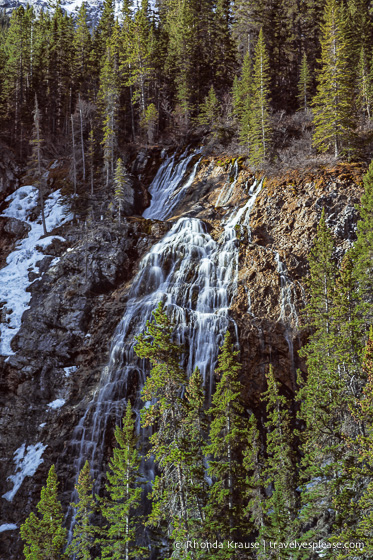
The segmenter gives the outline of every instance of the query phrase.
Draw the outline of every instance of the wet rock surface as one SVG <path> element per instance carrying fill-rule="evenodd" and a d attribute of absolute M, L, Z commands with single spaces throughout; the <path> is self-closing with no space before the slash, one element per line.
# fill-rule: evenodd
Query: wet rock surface
<path fill-rule="evenodd" d="M 25 478 L 12 503 L 0 497 L 3 522 L 20 524 L 37 502 L 50 465 L 56 462 L 65 504 L 69 500 L 72 474 L 66 453 L 67 441 L 97 387 L 101 372 L 107 361 L 112 335 L 123 314 L 130 287 L 141 259 L 168 230 L 178 216 L 198 217 L 205 222 L 213 238 L 219 241 L 226 216 L 236 208 L 241 208 L 252 196 L 251 188 L 258 180 L 243 161 L 231 160 L 226 163 L 213 158 L 203 158 L 193 184 L 169 221 L 162 222 L 133 217 L 125 218 L 122 224 L 103 222 L 93 224 L 86 230 L 66 225 L 57 233 L 67 241 L 55 240 L 40 263 L 40 274 L 31 279 L 31 307 L 23 315 L 22 327 L 12 343 L 14 354 L 7 359 L 0 357 L 0 463 L 1 467 L 0 496 L 12 488 L 12 482 L 6 479 L 16 470 L 12 454 L 24 443 L 33 445 L 40 441 L 47 446 L 42 456 L 43 461 L 34 476 Z M 360 169 L 342 167 L 333 170 L 274 178 L 264 182 L 251 211 L 249 228 L 238 228 L 239 262 L 238 287 L 230 312 L 237 325 L 243 367 L 242 378 L 247 406 L 261 414 L 260 394 L 264 387 L 264 373 L 271 362 L 286 392 L 293 393 L 296 368 L 305 366 L 296 354 L 307 333 L 302 329 L 302 309 L 305 303 L 305 278 L 308 273 L 307 256 L 312 246 L 323 207 L 336 241 L 339 260 L 356 238 L 357 207 L 362 191 Z M 140 213 L 149 203 L 150 199 L 146 189 L 159 164 L 162 150 L 156 149 L 150 154 L 145 151 L 132 161 L 135 195 L 134 211 Z M 1 267 L 17 241 L 27 234 L 27 227 L 20 221 L 0 218 Z M 0 533 L 0 560 L 21 559 L 19 540 L 14 538 L 15 532 Z M 58 399 L 65 401 L 60 408 L 48 407 Z"/>

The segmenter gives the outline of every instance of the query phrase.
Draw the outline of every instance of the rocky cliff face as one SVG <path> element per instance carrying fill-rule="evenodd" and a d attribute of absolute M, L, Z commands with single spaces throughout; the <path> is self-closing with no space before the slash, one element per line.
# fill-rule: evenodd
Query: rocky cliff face
<path fill-rule="evenodd" d="M 306 333 L 302 331 L 302 310 L 305 300 L 305 278 L 307 274 L 307 259 L 323 207 L 336 239 L 339 259 L 354 240 L 357 218 L 356 205 L 361 194 L 361 168 L 342 166 L 316 173 L 302 173 L 262 180 L 251 173 L 242 159 L 203 158 L 200 153 L 190 154 L 182 179 L 171 196 L 175 204 L 170 217 L 165 222 L 129 216 L 122 224 L 100 222 L 83 231 L 67 223 L 56 233 L 63 238 L 54 240 L 41 261 L 29 287 L 32 296 L 29 308 L 23 315 L 21 328 L 12 342 L 13 355 L 0 358 L 0 452 L 2 473 L 0 484 L 0 497 L 3 523 L 19 525 L 38 500 L 49 466 L 56 462 L 65 502 L 70 500 L 73 477 L 68 445 L 73 432 L 98 386 L 103 367 L 107 364 L 112 336 L 125 310 L 131 285 L 143 257 L 169 230 L 177 217 L 192 217 L 203 221 L 213 240 L 223 246 L 223 226 L 229 218 L 243 208 L 242 218 L 235 223 L 238 270 L 237 278 L 232 278 L 235 288 L 229 315 L 236 325 L 239 339 L 247 406 L 261 414 L 259 396 L 263 388 L 264 372 L 270 361 L 288 393 L 293 392 L 296 368 L 304 366 L 297 355 L 297 350 Z M 12 218 L 0 218 L 3 255 L 14 249 L 16 241 L 27 235 L 27 224 Z M 0 559 L 21 558 L 17 531 L 2 531 Z M 155 173 L 157 165 L 150 152 L 136 173 Z M 17 473 L 26 473 L 15 495 L 11 494 L 19 480 Z M 105 449 L 109 450 L 112 444 L 111 436 L 106 434 Z"/>

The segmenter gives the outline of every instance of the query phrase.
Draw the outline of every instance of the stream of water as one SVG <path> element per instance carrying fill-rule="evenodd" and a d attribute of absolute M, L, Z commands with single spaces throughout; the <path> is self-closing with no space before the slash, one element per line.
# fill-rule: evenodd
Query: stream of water
<path fill-rule="evenodd" d="M 133 394 L 136 387 L 137 402 L 134 407 L 137 412 L 144 405 L 139 396 L 147 374 L 146 364 L 136 356 L 134 350 L 135 336 L 144 331 L 146 323 L 159 301 L 163 301 L 177 327 L 176 331 L 179 341 L 185 345 L 185 366 L 189 375 L 197 365 L 203 377 L 207 393 L 211 395 L 213 388 L 213 372 L 219 348 L 230 321 L 229 310 L 237 286 L 239 242 L 237 238 L 237 227 L 244 227 L 249 231 L 250 213 L 262 185 L 254 184 L 250 191 L 250 197 L 246 205 L 233 211 L 226 220 L 223 233 L 218 240 L 212 238 L 205 223 L 195 218 L 180 218 L 170 230 L 149 252 L 142 260 L 139 271 L 133 282 L 123 316 L 115 332 L 111 346 L 109 363 L 103 370 L 98 388 L 74 432 L 69 452 L 75 459 L 75 471 L 77 475 L 88 458 L 95 477 L 99 484 L 104 460 L 106 431 L 121 420 L 124 413 L 127 395 Z M 188 165 L 195 154 L 183 154 L 177 162 L 174 156 L 168 157 L 161 166 L 150 188 L 152 199 L 151 205 L 144 213 L 144 217 L 161 220 L 170 215 L 177 202 L 166 209 L 167 200 L 180 200 L 180 192 L 186 193 L 194 178 L 198 163 L 188 172 Z"/>

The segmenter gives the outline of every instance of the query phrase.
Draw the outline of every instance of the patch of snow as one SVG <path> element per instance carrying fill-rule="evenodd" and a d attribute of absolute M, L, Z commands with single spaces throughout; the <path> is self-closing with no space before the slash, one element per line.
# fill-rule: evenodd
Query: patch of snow
<path fill-rule="evenodd" d="M 4 524 L 0 525 L 0 533 L 4 532 L 5 531 L 14 530 L 18 528 L 17 525 L 7 523 L 9 524 Z"/>
<path fill-rule="evenodd" d="M 43 462 L 42 455 L 47 446 L 39 442 L 34 445 L 28 445 L 27 448 L 25 443 L 14 452 L 14 462 L 16 465 L 15 474 L 8 477 L 13 483 L 13 489 L 4 494 L 2 497 L 11 502 L 21 485 L 26 476 L 30 477 L 34 475 L 39 465 Z"/>
<path fill-rule="evenodd" d="M 71 374 L 77 371 L 77 367 L 75 366 L 69 366 L 71 367 L 67 367 L 63 368 L 65 372 L 65 377 L 69 377 L 70 375 Z"/>
<path fill-rule="evenodd" d="M 31 221 L 31 215 L 37 206 L 38 202 L 38 190 L 33 186 L 25 186 L 20 188 L 5 199 L 10 204 L 1 216 L 14 218 L 26 222 L 31 228 L 26 238 L 18 242 L 13 252 L 7 257 L 6 266 L 0 270 L 0 303 L 3 307 L 4 320 L 0 325 L 0 355 L 14 355 L 10 345 L 11 341 L 18 331 L 21 325 L 22 315 L 29 307 L 31 293 L 25 291 L 31 283 L 29 279 L 29 273 L 38 271 L 37 262 L 43 259 L 45 255 L 39 249 L 46 248 L 56 239 L 65 240 L 60 236 L 49 236 L 42 239 L 43 233 L 43 228 L 40 215 L 35 221 Z M 66 213 L 66 209 L 60 200 L 60 191 L 55 191 L 45 201 L 45 217 L 47 230 L 50 231 L 72 219 L 71 214 Z"/>
<path fill-rule="evenodd" d="M 66 403 L 65 399 L 60 398 L 53 401 L 46 406 L 50 407 L 52 409 L 58 409 L 65 405 L 65 401 Z"/>
<path fill-rule="evenodd" d="M 46 425 L 45 421 L 44 423 L 39 424 L 40 429 L 41 428 L 44 428 Z"/>

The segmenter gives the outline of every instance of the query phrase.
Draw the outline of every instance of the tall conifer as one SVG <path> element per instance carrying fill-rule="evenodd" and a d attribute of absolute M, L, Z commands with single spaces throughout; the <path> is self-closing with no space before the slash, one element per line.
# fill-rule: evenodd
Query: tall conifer
<path fill-rule="evenodd" d="M 63 558 L 63 550 L 66 544 L 66 529 L 63 528 L 63 518 L 62 507 L 58 499 L 58 481 L 53 464 L 49 471 L 46 486 L 42 488 L 40 500 L 36 507 L 39 516 L 32 512 L 20 528 L 21 537 L 25 544 L 24 549 L 25 560 L 58 560 Z"/>
<path fill-rule="evenodd" d="M 352 76 L 349 61 L 349 46 L 346 38 L 345 23 L 342 10 L 335 0 L 328 0 L 325 9 L 321 45 L 322 49 L 321 58 L 321 67 L 317 76 L 317 93 L 312 102 L 313 112 L 313 120 L 315 128 L 313 139 L 313 144 L 321 153 L 333 148 L 335 158 L 340 156 L 342 147 L 346 147 L 351 140 L 354 123 L 352 90 Z"/>
<path fill-rule="evenodd" d="M 253 91 L 252 102 L 250 108 L 249 129 L 248 133 L 249 137 L 249 158 L 251 165 L 257 166 L 261 166 L 268 157 L 269 152 L 271 132 L 269 110 L 269 97 L 270 93 L 269 86 L 269 63 L 264 40 L 263 30 L 261 28 L 255 52 L 255 58 L 253 72 Z"/>

